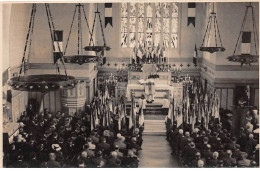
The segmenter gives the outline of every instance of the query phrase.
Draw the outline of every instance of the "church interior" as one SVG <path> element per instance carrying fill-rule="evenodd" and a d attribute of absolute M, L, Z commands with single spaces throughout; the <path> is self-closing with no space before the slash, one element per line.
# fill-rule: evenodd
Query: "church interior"
<path fill-rule="evenodd" d="M 6 3 L 2 5 L 3 26 L 2 31 L 2 123 L 2 166 L 6 168 L 161 168 L 180 168 L 259 167 L 259 67 L 258 63 L 259 37 L 259 2 L 164 2 L 154 1 L 150 2 L 105 3 Z"/>

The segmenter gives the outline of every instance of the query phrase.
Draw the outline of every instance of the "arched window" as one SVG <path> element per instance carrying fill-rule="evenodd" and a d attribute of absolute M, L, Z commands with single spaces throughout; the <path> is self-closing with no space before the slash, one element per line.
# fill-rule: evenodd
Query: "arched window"
<path fill-rule="evenodd" d="M 178 3 L 121 3 L 121 47 L 134 47 L 138 42 L 142 45 L 144 44 L 149 47 L 163 45 L 167 48 L 178 48 Z"/>

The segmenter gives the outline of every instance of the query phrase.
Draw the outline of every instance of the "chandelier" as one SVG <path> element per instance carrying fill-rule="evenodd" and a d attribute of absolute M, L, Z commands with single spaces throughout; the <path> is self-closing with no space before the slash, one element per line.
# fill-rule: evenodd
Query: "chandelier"
<path fill-rule="evenodd" d="M 49 6 L 49 4 L 45 4 L 45 6 L 50 32 L 52 43 L 53 51 L 54 65 L 56 65 L 56 69 L 59 74 L 53 74 L 31 75 L 26 75 L 26 55 L 29 62 L 31 46 L 33 35 L 34 23 L 36 11 L 36 6 L 35 2 L 32 6 L 31 14 L 28 31 L 27 33 L 25 46 L 23 54 L 22 63 L 20 67 L 20 71 L 18 76 L 10 79 L 8 83 L 12 88 L 13 90 L 24 91 L 34 91 L 43 92 L 54 91 L 61 88 L 73 88 L 76 83 L 75 78 L 67 75 L 66 69 L 64 63 L 63 56 L 61 51 L 62 47 L 59 43 L 54 41 L 58 39 L 57 31 L 54 26 L 53 19 Z M 60 75 L 60 69 L 57 62 L 58 58 L 62 62 L 64 69 L 65 75 Z M 22 76 L 22 72 L 25 74 Z"/>
<path fill-rule="evenodd" d="M 257 51 L 258 47 L 258 43 L 259 43 L 257 31 L 255 18 L 254 15 L 254 11 L 253 7 L 250 3 L 246 8 L 245 16 L 244 17 L 241 28 L 238 38 L 237 43 L 236 41 L 235 49 L 232 56 L 227 57 L 228 61 L 233 62 L 237 62 L 241 63 L 241 67 L 244 64 L 248 64 L 250 67 L 251 63 L 255 63 L 259 61 L 258 60 L 259 56 Z M 245 25 L 247 17 L 248 12 L 251 8 L 252 20 L 252 32 L 250 31 L 246 31 L 245 29 Z M 251 34 L 253 31 L 253 38 L 254 42 L 255 54 L 251 54 L 250 47 L 251 49 Z M 238 48 L 238 44 L 241 43 L 241 55 L 237 55 L 236 54 Z M 242 40 L 240 43 L 240 39 L 242 39 Z"/>
<path fill-rule="evenodd" d="M 87 55 L 83 55 L 82 52 L 83 47 L 82 42 L 82 14 L 83 12 L 83 16 L 86 22 L 86 25 L 88 29 L 90 35 L 92 36 L 92 34 L 90 31 L 90 30 L 84 7 L 84 5 L 80 4 L 75 5 L 75 8 L 73 16 L 71 25 L 64 52 L 64 55 L 66 54 L 66 51 L 69 43 L 70 37 L 72 30 L 75 18 L 76 13 L 77 11 L 78 17 L 77 15 L 78 20 L 77 25 L 77 41 L 77 53 L 76 55 L 68 56 L 64 56 L 65 63 L 77 63 L 80 65 L 84 64 L 85 63 L 92 62 L 96 61 L 97 57 L 96 53 L 94 52 L 90 53 Z"/>
<path fill-rule="evenodd" d="M 218 24 L 217 20 L 216 13 L 214 10 L 214 2 L 213 5 L 213 9 L 211 13 L 210 14 L 206 29 L 202 43 L 200 49 L 200 51 L 210 52 L 211 53 L 217 52 L 221 52 L 225 51 L 225 48 L 223 47 L 220 35 L 220 30 L 219 32 Z M 215 42 L 215 46 L 208 46 L 210 38 L 212 28 L 212 24 L 213 24 L 214 38 Z M 219 44 L 218 42 L 217 38 L 218 40 L 219 38 Z"/>
<path fill-rule="evenodd" d="M 95 53 L 101 52 L 99 58 L 99 60 L 102 60 L 103 57 L 105 57 L 105 51 L 109 51 L 111 49 L 110 47 L 106 45 L 106 41 L 105 39 L 104 32 L 101 19 L 100 13 L 98 9 L 98 3 L 97 5 L 96 11 L 95 13 L 94 20 L 91 33 L 90 34 L 91 37 L 90 38 L 89 46 L 86 46 L 84 49 L 87 51 L 92 51 L 97 52 Z M 96 18 L 98 17 L 100 25 L 102 36 L 104 44 L 103 46 L 101 45 L 95 45 L 94 43 L 93 36 L 95 28 Z M 103 58 L 103 65 L 105 61 Z"/>

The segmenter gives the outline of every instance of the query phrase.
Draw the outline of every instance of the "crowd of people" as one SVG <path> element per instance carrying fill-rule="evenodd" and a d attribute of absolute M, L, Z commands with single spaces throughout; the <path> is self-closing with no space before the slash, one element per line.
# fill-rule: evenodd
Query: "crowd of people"
<path fill-rule="evenodd" d="M 239 132 L 240 133 L 236 134 L 232 131 L 229 120 L 233 113 L 222 111 L 221 116 L 229 118 L 220 122 L 218 121 L 209 125 L 207 129 L 200 122 L 196 122 L 195 127 L 193 131 L 190 124 L 184 124 L 177 128 L 176 123 L 166 123 L 167 127 L 167 138 L 172 148 L 172 154 L 178 157 L 183 167 L 192 167 L 197 168 L 208 167 L 212 168 L 227 167 L 259 167 L 259 120 L 257 123 L 256 120 L 260 119 L 254 116 L 258 116 L 256 110 L 254 110 L 246 115 L 246 122 L 244 126 L 240 128 Z"/>
<path fill-rule="evenodd" d="M 116 124 L 118 128 L 116 117 L 111 117 L 109 125 L 96 124 L 94 129 L 91 125 L 91 120 L 90 107 L 84 112 L 79 112 L 72 116 L 68 114 L 60 112 L 53 114 L 46 109 L 42 112 L 38 114 L 29 113 L 25 111 L 19 120 L 19 134 L 13 138 L 13 142 L 9 145 L 9 149 L 5 149 L 3 167 L 14 168 L 36 168 L 40 167 L 45 168 L 75 167 L 86 168 L 106 167 L 119 168 L 133 168 L 138 167 L 138 153 L 142 148 L 142 130 L 137 127 L 130 129 L 123 127 L 120 130 L 115 128 Z"/>

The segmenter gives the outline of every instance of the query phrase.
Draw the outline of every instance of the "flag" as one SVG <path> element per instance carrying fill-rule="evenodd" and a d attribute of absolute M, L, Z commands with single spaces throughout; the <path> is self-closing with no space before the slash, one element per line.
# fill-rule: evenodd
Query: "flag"
<path fill-rule="evenodd" d="M 141 107 L 141 112 L 139 116 L 139 126 L 142 126 L 144 123 L 144 118 L 143 109 Z"/>
<path fill-rule="evenodd" d="M 44 111 L 44 107 L 43 103 L 44 99 L 44 95 L 43 98 L 41 100 L 40 108 L 39 109 L 39 113 L 40 113 Z"/>
<path fill-rule="evenodd" d="M 137 52 L 138 50 L 136 46 L 133 48 L 133 53 L 132 58 L 134 61 L 135 62 L 136 62 Z"/>
<path fill-rule="evenodd" d="M 195 127 L 196 117 L 196 113 L 195 108 L 196 110 L 195 103 L 193 106 L 191 119 L 192 131 L 193 132 Z"/>
<path fill-rule="evenodd" d="M 187 22 L 188 20 L 187 25 L 188 27 L 190 24 L 194 24 L 193 25 L 195 28 L 195 23 L 196 9 L 196 3 L 188 3 L 188 16 L 187 14 L 188 17 Z"/>
<path fill-rule="evenodd" d="M 197 50 L 196 43 L 195 46 L 193 57 L 193 63 L 196 67 L 197 65 L 198 51 Z"/>
<path fill-rule="evenodd" d="M 91 130 L 95 129 L 94 125 L 95 125 L 93 113 L 92 108 L 91 111 Z"/>
<path fill-rule="evenodd" d="M 7 90 L 7 95 L 6 100 L 7 102 L 12 103 L 12 94 L 11 90 Z"/>
<path fill-rule="evenodd" d="M 251 32 L 242 32 L 242 39 L 241 50 L 241 54 L 248 55 L 250 54 L 251 38 Z"/>
<path fill-rule="evenodd" d="M 94 124 L 95 122 L 95 128 L 98 124 L 99 125 L 98 113 L 95 109 L 95 120 Z"/>
<path fill-rule="evenodd" d="M 113 28 L 112 19 L 112 3 L 105 3 L 105 26 L 106 28 L 107 24 L 110 24 Z"/>
<path fill-rule="evenodd" d="M 246 87 L 246 93 L 249 100 L 250 98 L 250 86 L 248 84 Z"/>
<path fill-rule="evenodd" d="M 183 122 L 182 108 L 181 110 L 179 105 L 177 108 L 177 128 L 181 126 Z"/>
<path fill-rule="evenodd" d="M 139 58 L 142 58 L 143 57 L 142 48 L 140 44 L 139 45 L 137 49 L 137 53 L 136 53 Z"/>
<path fill-rule="evenodd" d="M 58 60 L 59 58 L 60 60 L 63 54 L 63 31 L 61 30 L 54 30 L 53 34 L 54 36 L 54 44 L 52 45 L 54 45 L 53 49 L 54 47 L 53 51 L 54 50 L 53 54 L 54 58 L 54 63 L 55 65 Z"/>

